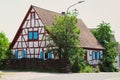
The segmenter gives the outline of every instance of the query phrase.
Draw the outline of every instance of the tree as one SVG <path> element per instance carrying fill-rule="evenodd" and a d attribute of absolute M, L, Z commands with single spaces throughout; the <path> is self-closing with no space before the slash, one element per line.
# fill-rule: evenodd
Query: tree
<path fill-rule="evenodd" d="M 76 16 L 72 14 L 67 14 L 69 15 L 61 16 L 56 16 L 54 20 L 55 22 L 50 26 L 46 28 L 50 34 L 49 34 L 50 36 L 53 40 L 57 46 L 58 47 L 58 51 L 57 53 L 59 54 L 59 58 L 62 59 L 70 60 L 71 63 L 71 67 L 76 66 L 77 68 L 75 71 L 73 68 L 74 72 L 78 72 L 82 67 L 83 69 L 84 61 L 84 52 L 82 48 L 80 46 L 80 41 L 79 39 L 80 31 L 77 27 L 76 25 L 77 21 Z"/>
<path fill-rule="evenodd" d="M 109 23 L 101 22 L 103 23 L 101 23 L 97 26 L 98 28 L 94 30 L 92 30 L 93 35 L 96 37 L 96 38 L 101 44 L 105 49 L 103 54 L 102 65 L 104 71 L 115 71 L 116 70 L 113 64 L 115 63 L 115 58 L 117 54 L 116 45 L 117 47 L 117 42 L 116 42 L 112 40 L 114 36 L 111 30 L 111 27 Z"/>
<path fill-rule="evenodd" d="M 0 32 L 0 59 L 4 59 L 10 57 L 8 56 L 9 54 L 7 53 L 11 53 L 9 51 L 9 43 L 8 39 L 3 32 Z"/>

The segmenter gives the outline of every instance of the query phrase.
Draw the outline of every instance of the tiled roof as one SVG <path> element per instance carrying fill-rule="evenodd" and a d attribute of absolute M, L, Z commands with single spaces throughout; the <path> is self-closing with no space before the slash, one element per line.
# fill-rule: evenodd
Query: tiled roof
<path fill-rule="evenodd" d="M 88 29 L 81 19 L 78 19 L 77 25 L 80 29 L 81 33 L 80 34 L 80 41 L 81 47 L 91 49 L 104 49 L 99 43 L 96 39 Z M 52 25 L 53 21 L 54 23 L 54 16 L 56 15 L 60 16 L 58 15 L 62 15 L 61 14 L 51 11 L 47 10 L 37 7 L 33 6 L 33 8 L 34 8 L 41 19 L 45 26 L 49 26 Z"/>

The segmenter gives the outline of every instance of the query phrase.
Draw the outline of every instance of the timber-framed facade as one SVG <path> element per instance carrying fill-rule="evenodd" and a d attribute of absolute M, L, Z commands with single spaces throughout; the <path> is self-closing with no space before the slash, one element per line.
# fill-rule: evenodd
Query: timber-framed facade
<path fill-rule="evenodd" d="M 47 59 L 59 59 L 56 54 L 56 52 L 54 55 L 54 52 L 49 52 L 47 55 L 47 50 L 52 49 L 58 48 L 57 47 L 51 38 L 49 38 L 49 33 L 45 30 L 45 26 L 51 26 L 54 21 L 54 15 L 59 15 L 59 16 L 63 15 L 52 11 L 51 11 L 40 8 L 39 7 L 31 6 L 28 11 L 24 19 L 15 36 L 10 46 L 10 48 L 12 51 L 15 57 L 15 58 L 19 59 L 20 58 L 38 58 L 46 60 Z M 86 52 L 85 60 L 87 60 L 91 65 L 98 64 L 100 60 L 103 56 L 103 51 L 104 49 L 95 38 L 91 33 L 84 23 L 83 23 L 81 19 L 78 19 L 77 25 L 79 29 L 80 27 L 81 32 L 80 36 L 81 46 Z M 50 45 L 53 44 L 55 45 Z"/>

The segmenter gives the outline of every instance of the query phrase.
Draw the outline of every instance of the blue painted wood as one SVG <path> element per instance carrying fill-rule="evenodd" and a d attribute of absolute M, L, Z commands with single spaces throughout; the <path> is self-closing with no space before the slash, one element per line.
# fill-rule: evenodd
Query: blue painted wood
<path fill-rule="evenodd" d="M 29 32 L 29 38 L 28 36 L 29 40 L 33 39 L 33 37 L 32 32 Z"/>
<path fill-rule="evenodd" d="M 15 51 L 14 56 L 15 59 L 18 59 L 18 51 Z"/>
<path fill-rule="evenodd" d="M 92 60 L 96 59 L 95 58 L 95 53 L 96 52 L 92 51 Z"/>
<path fill-rule="evenodd" d="M 43 59 L 43 51 L 40 51 L 40 59 Z"/>
<path fill-rule="evenodd" d="M 24 49 L 22 52 L 22 58 L 25 58 L 26 56 L 26 51 Z"/>
<path fill-rule="evenodd" d="M 97 52 L 96 54 L 96 58 L 98 61 L 99 57 L 99 52 Z"/>
<path fill-rule="evenodd" d="M 38 39 L 38 32 L 34 32 L 34 39 Z"/>
<path fill-rule="evenodd" d="M 52 59 L 52 53 L 50 51 L 48 54 L 48 59 Z"/>

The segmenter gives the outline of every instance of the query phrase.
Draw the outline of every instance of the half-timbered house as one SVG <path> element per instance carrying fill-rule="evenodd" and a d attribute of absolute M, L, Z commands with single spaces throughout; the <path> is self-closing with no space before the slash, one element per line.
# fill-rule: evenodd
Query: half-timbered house
<path fill-rule="evenodd" d="M 45 26 L 51 26 L 54 21 L 54 15 L 63 15 L 52 11 L 51 11 L 40 8 L 39 7 L 31 6 L 28 11 L 15 36 L 10 46 L 10 48 L 12 51 L 15 57 L 15 58 L 19 59 L 20 58 L 34 58 L 45 59 L 43 60 L 50 58 L 56 58 L 55 55 L 54 55 L 51 53 L 46 54 L 46 51 L 49 47 L 49 49 L 54 48 L 56 48 L 56 46 L 52 46 L 48 44 L 54 43 L 52 39 L 48 39 L 50 38 L 46 37 L 50 34 L 45 30 Z M 85 60 L 87 60 L 91 65 L 94 64 L 98 64 L 100 58 L 102 58 L 102 54 L 104 49 L 99 43 L 86 26 L 81 19 L 78 19 L 78 21 L 76 25 L 80 28 L 81 31 L 80 36 L 81 45 L 80 45 L 86 52 Z"/>

